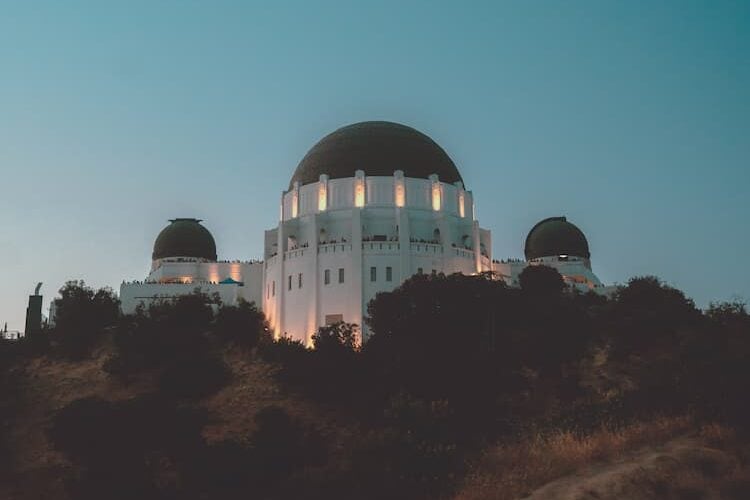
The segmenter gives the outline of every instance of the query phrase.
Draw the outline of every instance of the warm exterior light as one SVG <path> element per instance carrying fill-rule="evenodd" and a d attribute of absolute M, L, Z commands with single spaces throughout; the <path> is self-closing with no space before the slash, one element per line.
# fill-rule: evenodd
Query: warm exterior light
<path fill-rule="evenodd" d="M 291 207 L 292 214 L 292 218 L 296 218 L 298 214 L 298 208 L 299 196 L 298 191 L 296 188 L 293 192 L 292 197 L 292 209 Z"/>
<path fill-rule="evenodd" d="M 405 188 L 402 181 L 397 181 L 395 188 L 395 203 L 397 207 L 405 207 Z"/>
<path fill-rule="evenodd" d="M 356 179 L 355 182 L 355 207 L 364 207 L 365 203 L 365 187 L 363 179 Z"/>
<path fill-rule="evenodd" d="M 460 191 L 459 194 L 458 198 L 458 202 L 459 216 L 462 218 L 466 217 L 465 216 L 465 196 L 463 191 Z"/>
<path fill-rule="evenodd" d="M 439 182 L 434 182 L 432 186 L 432 207 L 434 211 L 439 211 L 441 208 L 441 190 Z"/>
<path fill-rule="evenodd" d="M 181 282 L 184 284 L 191 284 L 192 282 L 192 277 L 188 276 L 185 276 L 181 278 Z"/>
<path fill-rule="evenodd" d="M 324 182 L 319 182 L 318 205 L 318 209 L 321 213 L 327 209 L 327 184 Z"/>
<path fill-rule="evenodd" d="M 238 282 L 242 282 L 241 265 L 242 264 L 236 263 L 232 263 L 230 266 L 230 276 L 234 281 Z"/>
<path fill-rule="evenodd" d="M 209 271 L 209 281 L 213 283 L 217 283 L 220 281 L 217 266 L 214 264 L 210 266 Z"/>

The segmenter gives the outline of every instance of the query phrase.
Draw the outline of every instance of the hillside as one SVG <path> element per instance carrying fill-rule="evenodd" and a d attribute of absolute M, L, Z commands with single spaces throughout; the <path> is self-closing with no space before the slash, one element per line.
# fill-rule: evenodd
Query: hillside
<path fill-rule="evenodd" d="M 418 277 L 371 302 L 369 324 L 375 333 L 362 348 L 357 344 L 357 326 L 343 323 L 322 327 L 313 335 L 314 350 L 287 338 L 271 339 L 263 315 L 251 304 L 214 309 L 208 296 L 191 295 L 127 316 L 118 315 L 115 298 L 72 283 L 58 302 L 58 324 L 35 339 L 0 344 L 0 416 L 2 424 L 0 498 L 25 499 L 304 499 L 308 498 L 505 499 L 747 498 L 750 494 L 747 387 L 750 380 L 750 318 L 742 304 L 718 304 L 703 313 L 678 291 L 650 278 L 634 279 L 611 300 L 588 295 L 563 294 L 557 283 L 535 282 L 535 288 L 511 289 L 487 277 L 451 276 Z"/>

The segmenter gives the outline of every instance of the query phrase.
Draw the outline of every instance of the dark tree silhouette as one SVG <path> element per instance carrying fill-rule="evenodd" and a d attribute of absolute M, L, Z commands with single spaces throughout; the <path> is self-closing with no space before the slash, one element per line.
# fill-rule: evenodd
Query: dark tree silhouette
<path fill-rule="evenodd" d="M 119 316 L 119 302 L 111 289 L 103 288 L 96 291 L 89 287 L 82 281 L 69 281 L 59 290 L 60 296 L 54 300 L 56 314 L 53 334 L 63 354 L 72 358 L 78 359 L 88 355 L 96 339 L 106 327 L 115 325 Z"/>
<path fill-rule="evenodd" d="M 239 346 L 251 349 L 256 346 L 262 337 L 269 335 L 264 315 L 254 304 L 241 300 L 237 306 L 222 306 L 219 310 L 216 316 L 213 330 L 217 337 L 222 340 L 227 342 L 231 342 Z"/>
<path fill-rule="evenodd" d="M 551 267 L 543 265 L 532 265 L 525 268 L 519 275 L 519 283 L 523 291 L 534 296 L 544 297 L 557 296 L 564 290 L 566 286 L 562 277 L 558 271 Z"/>
<path fill-rule="evenodd" d="M 320 327 L 312 337 L 314 348 L 320 352 L 325 353 L 342 350 L 347 351 L 354 351 L 357 347 L 357 325 L 351 323 L 340 322 L 333 324 Z"/>

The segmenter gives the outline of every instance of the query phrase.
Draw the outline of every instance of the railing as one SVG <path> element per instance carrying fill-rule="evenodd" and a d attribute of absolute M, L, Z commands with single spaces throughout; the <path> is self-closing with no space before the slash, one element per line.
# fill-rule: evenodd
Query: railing
<path fill-rule="evenodd" d="M 473 250 L 471 250 L 460 248 L 453 248 L 453 252 L 454 251 L 456 256 L 468 259 L 472 259 L 474 258 L 474 254 Z"/>
<path fill-rule="evenodd" d="M 362 243 L 363 250 L 370 252 L 398 252 L 400 248 L 400 243 L 393 241 L 375 242 L 371 241 Z"/>
<path fill-rule="evenodd" d="M 351 243 L 325 243 L 318 245 L 318 253 L 340 253 L 353 250 Z"/>
<path fill-rule="evenodd" d="M 309 249 L 306 247 L 301 247 L 290 250 L 284 253 L 284 260 L 287 260 L 295 258 L 304 256 L 305 252 Z"/>
<path fill-rule="evenodd" d="M 436 254 L 443 253 L 443 246 L 439 244 L 425 243 L 411 243 L 411 251 L 418 253 L 429 253 Z"/>

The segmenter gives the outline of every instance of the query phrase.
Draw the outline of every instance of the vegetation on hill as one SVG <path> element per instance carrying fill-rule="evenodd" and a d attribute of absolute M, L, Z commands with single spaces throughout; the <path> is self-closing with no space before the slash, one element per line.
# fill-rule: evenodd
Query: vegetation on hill
<path fill-rule="evenodd" d="M 272 340 L 261 312 L 251 303 L 229 308 L 199 293 L 121 317 L 112 291 L 90 289 L 80 282 L 67 283 L 57 301 L 58 323 L 37 338 L 0 344 L 0 406 L 2 425 L 0 483 L 7 485 L 0 493 L 13 498 L 211 498 L 518 498 L 548 483 L 548 491 L 568 491 L 569 484 L 549 482 L 598 462 L 626 459 L 641 448 L 683 439 L 725 449 L 727 468 L 704 470 L 703 480 L 677 482 L 665 490 L 656 476 L 647 479 L 658 498 L 719 490 L 726 499 L 750 496 L 746 446 L 750 408 L 746 397 L 750 379 L 750 318 L 743 303 L 720 303 L 701 311 L 681 292 L 652 277 L 634 278 L 611 298 L 569 292 L 556 271 L 541 266 L 525 269 L 516 290 L 487 275 L 415 276 L 393 292 L 380 294 L 368 305 L 368 342 L 358 346 L 359 326 L 343 323 L 320 328 L 313 338 L 314 350 L 287 338 Z M 647 497 L 645 489 L 629 493 Z"/>

